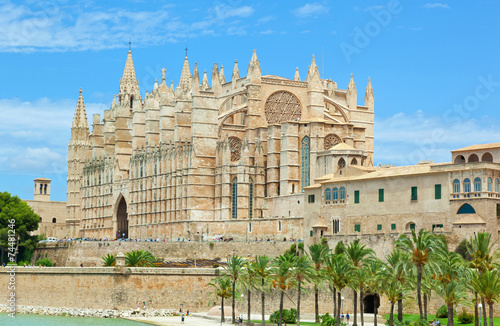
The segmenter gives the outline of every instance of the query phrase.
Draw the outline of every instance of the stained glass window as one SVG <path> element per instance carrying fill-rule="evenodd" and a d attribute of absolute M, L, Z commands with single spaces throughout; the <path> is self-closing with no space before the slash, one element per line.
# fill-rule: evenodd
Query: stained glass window
<path fill-rule="evenodd" d="M 301 172 L 302 188 L 306 187 L 310 185 L 310 138 L 307 136 L 305 136 L 302 141 L 301 152 Z"/>
<path fill-rule="evenodd" d="M 253 218 L 253 196 L 254 198 L 253 191 L 254 185 L 253 180 L 251 177 L 249 180 L 249 218 Z"/>
<path fill-rule="evenodd" d="M 235 177 L 232 182 L 232 218 L 237 218 L 237 190 L 238 182 L 236 177 Z"/>

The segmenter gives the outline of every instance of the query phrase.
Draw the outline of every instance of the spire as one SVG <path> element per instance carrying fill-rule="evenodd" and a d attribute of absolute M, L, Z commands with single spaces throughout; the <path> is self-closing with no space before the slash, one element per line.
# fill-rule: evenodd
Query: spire
<path fill-rule="evenodd" d="M 208 89 L 209 87 L 207 73 L 205 68 L 202 82 L 202 86 L 201 89 L 204 90 Z"/>
<path fill-rule="evenodd" d="M 348 90 L 350 89 L 356 91 L 356 85 L 353 78 L 353 74 L 351 72 L 351 76 L 350 81 L 348 85 Z"/>
<path fill-rule="evenodd" d="M 225 78 L 223 65 L 221 65 L 221 67 L 219 77 L 220 84 L 225 84 L 226 82 Z"/>
<path fill-rule="evenodd" d="M 238 66 L 238 63 L 236 59 L 235 61 L 232 74 L 232 88 L 235 89 L 236 87 L 236 83 L 237 81 L 240 77 Z"/>
<path fill-rule="evenodd" d="M 354 110 L 352 109 L 357 109 L 357 94 L 356 85 L 353 78 L 353 74 L 351 72 L 351 76 L 350 81 L 348 85 L 346 96 L 347 104 L 349 108 L 349 109 Z"/>
<path fill-rule="evenodd" d="M 193 74 L 193 90 L 194 92 L 198 92 L 200 87 L 199 88 L 200 84 L 199 75 L 198 69 L 196 61 L 195 64 Z"/>
<path fill-rule="evenodd" d="M 315 57 L 313 54 L 311 64 L 309 68 L 306 80 L 311 88 L 314 88 L 318 90 L 322 90 L 323 88 L 320 77 L 318 68 L 315 61 Z"/>
<path fill-rule="evenodd" d="M 374 103 L 374 98 L 373 89 L 371 83 L 371 79 L 369 76 L 368 81 L 368 83 L 366 89 L 364 100 L 365 107 L 366 106 L 370 108 L 373 109 Z"/>
<path fill-rule="evenodd" d="M 87 131 L 89 128 L 87 118 L 86 111 L 82 94 L 82 89 L 80 88 L 79 92 L 79 96 L 76 108 L 72 125 L 72 128 L 85 128 Z"/>
<path fill-rule="evenodd" d="M 254 48 L 253 52 L 247 71 L 247 77 L 255 78 L 259 77 L 260 79 L 261 73 L 260 63 L 259 61 L 256 54 L 256 50 Z"/>
<path fill-rule="evenodd" d="M 300 79 L 299 70 L 297 66 L 296 68 L 294 79 L 294 81 L 300 81 Z"/>
<path fill-rule="evenodd" d="M 137 81 L 133 60 L 131 50 L 129 49 L 122 77 L 120 81 L 119 98 L 120 104 L 122 104 L 122 101 L 125 101 L 125 98 L 129 98 L 135 95 L 139 89 L 138 80 Z"/>
<path fill-rule="evenodd" d="M 219 70 L 217 64 L 216 62 L 212 70 L 212 91 L 216 92 L 214 93 L 217 94 L 218 94 L 220 87 L 220 83 Z"/>
<path fill-rule="evenodd" d="M 177 87 L 177 89 L 182 89 L 180 90 L 188 91 L 191 87 L 191 76 L 188 58 L 186 55 L 183 66 L 179 83 Z"/>

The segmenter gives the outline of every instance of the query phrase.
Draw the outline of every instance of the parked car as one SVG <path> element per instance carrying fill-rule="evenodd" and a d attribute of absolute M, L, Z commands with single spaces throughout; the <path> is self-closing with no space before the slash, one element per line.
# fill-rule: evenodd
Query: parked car
<path fill-rule="evenodd" d="M 57 242 L 60 240 L 54 237 L 49 237 L 44 241 L 47 242 Z"/>

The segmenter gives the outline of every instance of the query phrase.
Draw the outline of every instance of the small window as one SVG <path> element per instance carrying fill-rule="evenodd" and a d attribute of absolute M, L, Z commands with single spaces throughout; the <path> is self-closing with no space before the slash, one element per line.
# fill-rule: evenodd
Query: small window
<path fill-rule="evenodd" d="M 470 179 L 466 178 L 464 181 L 464 192 L 467 193 L 471 192 L 471 184 Z"/>
<path fill-rule="evenodd" d="M 416 201 L 418 197 L 417 194 L 417 187 L 415 186 L 413 187 L 411 187 L 411 199 L 412 201 Z"/>
<path fill-rule="evenodd" d="M 382 224 L 378 224 L 377 227 L 377 231 L 381 231 L 382 229 Z"/>
<path fill-rule="evenodd" d="M 354 203 L 357 204 L 359 203 L 359 190 L 355 190 L 354 193 Z"/>
<path fill-rule="evenodd" d="M 340 187 L 339 191 L 340 195 L 340 202 L 343 203 L 345 202 L 346 192 L 346 191 L 345 187 Z"/>
<path fill-rule="evenodd" d="M 456 178 L 453 182 L 453 193 L 458 194 L 456 193 L 460 193 L 460 181 L 457 179 Z"/>
<path fill-rule="evenodd" d="M 331 200 L 331 189 L 329 188 L 328 187 L 325 191 L 325 200 L 326 204 L 330 204 Z"/>
<path fill-rule="evenodd" d="M 55 216 L 52 220 L 52 223 L 56 223 L 56 219 Z"/>
<path fill-rule="evenodd" d="M 492 180 L 493 179 L 489 178 L 487 180 L 487 191 L 490 192 L 492 191 Z"/>
<path fill-rule="evenodd" d="M 354 231 L 356 232 L 360 232 L 361 229 L 360 224 L 355 224 Z"/>
<path fill-rule="evenodd" d="M 415 224 L 414 223 L 410 223 L 409 226 L 410 230 L 415 230 Z"/>
<path fill-rule="evenodd" d="M 281 233 L 282 228 L 282 224 L 280 220 L 278 223 L 278 231 L 280 231 Z"/>
<path fill-rule="evenodd" d="M 338 188 L 336 187 L 332 189 L 332 199 L 334 203 L 337 203 L 338 199 Z"/>
<path fill-rule="evenodd" d="M 313 237 L 313 230 L 311 230 L 310 233 L 310 237 Z"/>
<path fill-rule="evenodd" d="M 394 223 L 392 224 L 391 225 L 391 230 L 396 230 L 396 224 Z"/>
<path fill-rule="evenodd" d="M 314 203 L 315 201 L 315 195 L 309 195 L 308 198 L 308 203 Z"/>
<path fill-rule="evenodd" d="M 435 187 L 435 199 L 437 200 L 441 199 L 441 184 L 436 184 Z"/>
<path fill-rule="evenodd" d="M 474 192 L 481 192 L 482 190 L 481 179 L 478 177 L 474 179 Z"/>
<path fill-rule="evenodd" d="M 384 202 L 384 189 L 379 189 L 379 202 Z"/>
<path fill-rule="evenodd" d="M 252 232 L 252 223 L 249 223 L 248 229 L 249 227 L 249 232 Z"/>

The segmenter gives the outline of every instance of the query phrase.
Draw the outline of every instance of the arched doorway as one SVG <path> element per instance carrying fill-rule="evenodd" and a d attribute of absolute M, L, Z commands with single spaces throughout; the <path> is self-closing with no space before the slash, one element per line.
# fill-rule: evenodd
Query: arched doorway
<path fill-rule="evenodd" d="M 363 312 L 366 313 L 375 313 L 375 307 L 379 308 L 380 304 L 380 299 L 378 294 L 368 294 L 364 297 L 363 302 Z"/>
<path fill-rule="evenodd" d="M 128 222 L 127 205 L 125 199 L 122 197 L 119 202 L 117 210 L 117 238 L 128 238 Z"/>

